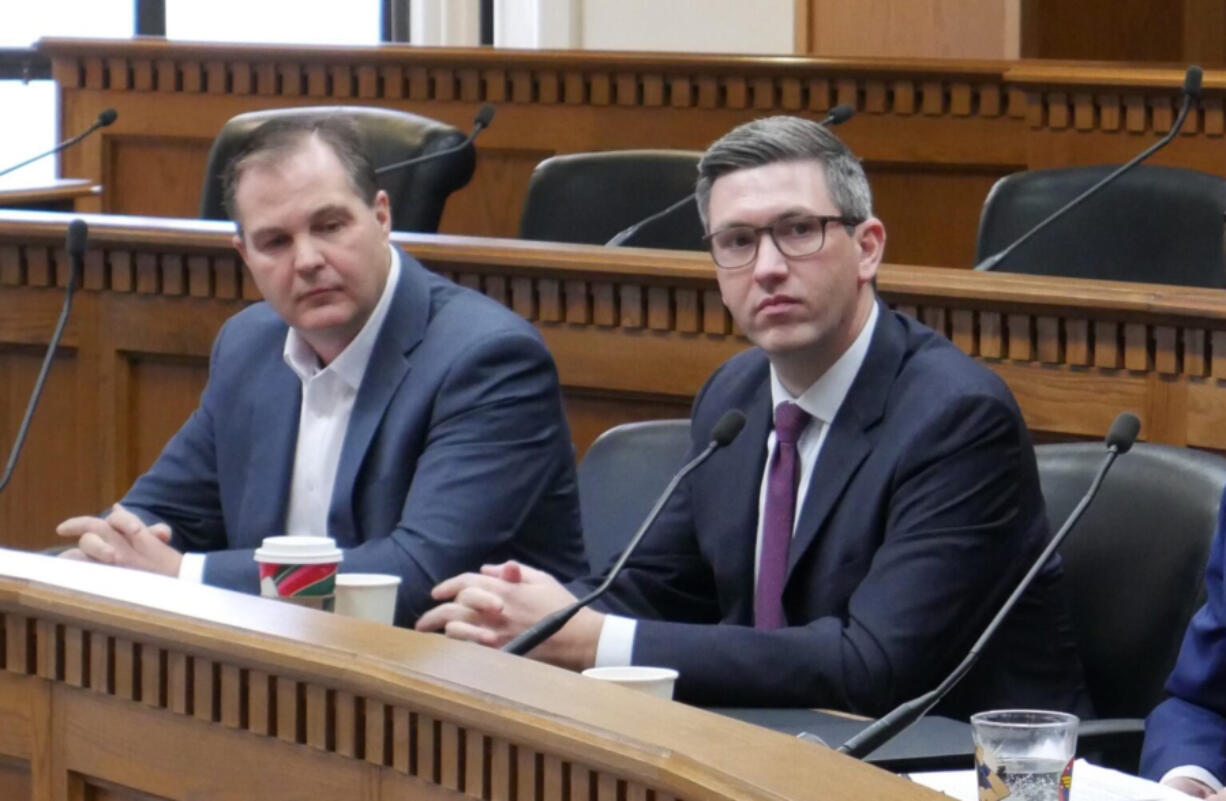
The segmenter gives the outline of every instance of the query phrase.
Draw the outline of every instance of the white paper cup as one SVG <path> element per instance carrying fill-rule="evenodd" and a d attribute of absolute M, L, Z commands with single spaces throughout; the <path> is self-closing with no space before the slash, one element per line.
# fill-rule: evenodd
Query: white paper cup
<path fill-rule="evenodd" d="M 669 701 L 673 697 L 675 682 L 679 675 L 676 670 L 669 668 L 638 666 L 588 668 L 582 672 L 583 676 L 622 685 Z"/>
<path fill-rule="evenodd" d="M 335 588 L 335 574 L 344 555 L 331 538 L 308 536 L 271 536 L 264 539 L 261 547 L 255 551 L 254 558 L 258 565 L 261 595 L 329 611 L 332 607 Z"/>
<path fill-rule="evenodd" d="M 386 574 L 356 573 L 339 573 L 336 577 L 336 596 L 334 610 L 336 614 L 370 620 L 389 625 L 393 625 L 397 592 L 402 577 Z"/>

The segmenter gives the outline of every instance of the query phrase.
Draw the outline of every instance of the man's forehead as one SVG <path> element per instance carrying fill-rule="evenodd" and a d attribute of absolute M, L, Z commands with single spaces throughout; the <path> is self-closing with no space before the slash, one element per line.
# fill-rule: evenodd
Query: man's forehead
<path fill-rule="evenodd" d="M 722 175 L 712 183 L 710 209 L 713 218 L 719 214 L 770 207 L 780 204 L 817 209 L 831 204 L 823 165 L 815 160 L 783 161 L 736 170 Z"/>

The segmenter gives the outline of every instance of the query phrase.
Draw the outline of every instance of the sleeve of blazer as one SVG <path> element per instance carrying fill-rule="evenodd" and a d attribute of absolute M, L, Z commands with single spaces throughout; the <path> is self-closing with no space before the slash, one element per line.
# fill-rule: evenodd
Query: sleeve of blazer
<path fill-rule="evenodd" d="M 201 397 L 200 405 L 168 443 L 150 469 L 138 479 L 122 500 L 124 505 L 148 523 L 165 522 L 171 526 L 173 533 L 171 545 L 181 551 L 212 551 L 226 546 L 226 533 L 221 510 L 213 423 L 217 406 L 226 402 L 214 380 L 214 370 L 227 329 L 224 325 L 214 343 L 210 359 L 210 379 Z"/>
<path fill-rule="evenodd" d="M 1226 588 L 1222 581 L 1226 568 L 1226 507 L 1219 512 L 1219 521 L 1206 573 L 1207 602 L 1193 617 L 1185 636 L 1175 667 L 1167 683 L 1168 698 L 1156 708 L 1147 721 L 1141 768 L 1142 775 L 1158 780 L 1171 768 L 1183 765 L 1197 765 L 1221 779 L 1226 776 Z"/>
<path fill-rule="evenodd" d="M 1026 528 L 1043 509 L 1020 511 L 1021 464 L 1029 439 L 1016 408 L 996 396 L 964 395 L 923 415 L 919 410 L 905 440 L 878 446 L 898 449 L 884 533 L 864 532 L 867 539 L 881 538 L 866 575 L 850 596 L 845 615 L 830 615 L 767 633 L 747 626 L 711 625 L 643 620 L 638 625 L 633 654 L 634 663 L 670 666 L 679 669 L 678 697 L 699 704 L 749 706 L 824 706 L 875 714 L 894 706 L 951 667 L 933 655 L 950 651 L 951 640 L 970 640 L 968 620 L 980 619 L 984 605 L 997 595 L 1000 576 L 1010 574 L 1021 557 L 1033 555 L 1041 544 Z"/>
<path fill-rule="evenodd" d="M 511 331 L 483 340 L 456 354 L 435 395 L 429 428 L 398 523 L 388 536 L 377 536 L 344 552 L 343 571 L 393 573 L 402 577 L 396 612 L 396 624 L 409 625 L 434 603 L 428 593 L 437 582 L 514 551 L 511 543 L 544 493 L 553 491 L 573 463 L 554 365 L 542 342 L 527 332 Z M 205 568 L 205 583 L 257 591 L 251 549 L 209 553 Z M 572 574 L 581 561 L 575 520 L 567 532 L 558 532 L 557 563 L 542 554 L 542 567 Z"/>

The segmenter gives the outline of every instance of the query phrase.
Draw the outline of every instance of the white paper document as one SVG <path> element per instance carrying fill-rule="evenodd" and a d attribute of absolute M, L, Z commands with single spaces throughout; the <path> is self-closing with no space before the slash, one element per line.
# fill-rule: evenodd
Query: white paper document
<path fill-rule="evenodd" d="M 1090 763 L 1083 759 L 1077 759 L 1073 766 L 1071 801 L 1187 801 L 1190 797 L 1178 791 L 1141 778 Z M 979 801 L 974 770 L 926 772 L 908 774 L 910 779 L 960 801 Z"/>

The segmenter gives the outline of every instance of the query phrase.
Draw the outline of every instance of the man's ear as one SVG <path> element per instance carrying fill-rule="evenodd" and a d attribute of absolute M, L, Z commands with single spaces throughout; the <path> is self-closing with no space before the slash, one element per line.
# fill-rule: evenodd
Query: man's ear
<path fill-rule="evenodd" d="M 385 190 L 379 190 L 376 194 L 372 206 L 375 212 L 376 218 L 385 234 L 390 234 L 391 228 L 390 198 Z"/>
<path fill-rule="evenodd" d="M 883 258 L 886 235 L 883 223 L 875 217 L 871 217 L 856 228 L 856 241 L 859 251 L 858 272 L 861 283 L 868 283 L 874 280 Z"/>

